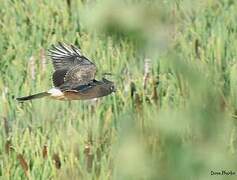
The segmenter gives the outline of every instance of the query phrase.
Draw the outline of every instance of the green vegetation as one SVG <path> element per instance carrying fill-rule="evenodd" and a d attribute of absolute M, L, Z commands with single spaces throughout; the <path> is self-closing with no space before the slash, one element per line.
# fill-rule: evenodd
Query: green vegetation
<path fill-rule="evenodd" d="M 1 132 L 0 137 L 0 179 L 105 179 L 135 180 L 140 179 L 236 179 L 237 171 L 237 57 L 237 0 L 202 0 L 198 1 L 186 0 L 161 1 L 163 0 L 128 0 L 124 1 L 88 0 L 49 0 L 32 1 L 28 0 L 0 0 L 0 105 Z M 81 47 L 83 53 L 95 62 L 99 70 L 98 79 L 106 72 L 112 72 L 113 76 L 107 78 L 117 83 L 117 93 L 94 101 L 81 101 L 65 102 L 48 99 L 41 99 L 22 104 L 15 101 L 16 97 L 44 91 L 52 86 L 51 77 L 53 68 L 46 50 L 59 41 L 71 43 Z M 223 170 L 233 171 L 236 175 L 211 175 L 211 171 L 218 172 Z"/>

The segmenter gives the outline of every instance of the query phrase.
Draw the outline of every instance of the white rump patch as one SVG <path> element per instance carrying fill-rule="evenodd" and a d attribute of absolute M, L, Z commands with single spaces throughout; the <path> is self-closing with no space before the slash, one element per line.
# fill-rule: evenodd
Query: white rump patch
<path fill-rule="evenodd" d="M 63 96 L 63 92 L 59 89 L 57 88 L 53 88 L 49 90 L 48 89 L 48 93 L 52 94 L 50 95 L 54 97 Z"/>

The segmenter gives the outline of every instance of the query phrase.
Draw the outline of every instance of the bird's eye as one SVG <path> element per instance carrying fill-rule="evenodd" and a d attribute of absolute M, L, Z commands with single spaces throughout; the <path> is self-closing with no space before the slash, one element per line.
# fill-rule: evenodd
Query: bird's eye
<path fill-rule="evenodd" d="M 111 91 L 115 92 L 116 91 L 115 86 L 111 86 L 110 89 Z"/>

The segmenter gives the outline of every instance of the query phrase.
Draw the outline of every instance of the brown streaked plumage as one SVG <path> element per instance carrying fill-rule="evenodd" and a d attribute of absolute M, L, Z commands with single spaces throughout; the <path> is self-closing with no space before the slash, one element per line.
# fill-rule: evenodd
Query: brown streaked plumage
<path fill-rule="evenodd" d="M 23 101 L 30 100 L 47 96 L 49 96 L 55 99 L 62 100 L 82 100 L 96 98 L 108 95 L 115 91 L 114 83 L 104 78 L 100 81 L 95 80 L 96 71 L 97 71 L 95 64 L 90 61 L 89 59 L 82 55 L 81 50 L 72 45 L 68 45 L 64 43 L 58 43 L 58 46 L 53 45 L 49 52 L 49 56 L 51 57 L 53 64 L 55 70 L 52 77 L 53 81 L 54 87 L 46 92 L 36 94 L 24 97 L 17 98 L 18 101 Z"/>

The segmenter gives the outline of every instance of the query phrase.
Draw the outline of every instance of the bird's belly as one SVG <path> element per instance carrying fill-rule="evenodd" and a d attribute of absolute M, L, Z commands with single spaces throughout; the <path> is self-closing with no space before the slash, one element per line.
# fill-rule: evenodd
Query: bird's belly
<path fill-rule="evenodd" d="M 64 92 L 63 93 L 63 94 L 59 96 L 50 96 L 54 99 L 65 101 L 70 100 L 68 101 L 73 100 L 81 100 L 92 99 L 98 96 L 95 95 L 90 93 L 83 93 L 71 91 L 66 91 Z"/>
<path fill-rule="evenodd" d="M 71 91 L 67 91 L 62 94 L 64 94 L 64 98 L 67 100 L 81 100 L 82 98 L 80 94 L 81 93 Z"/>

